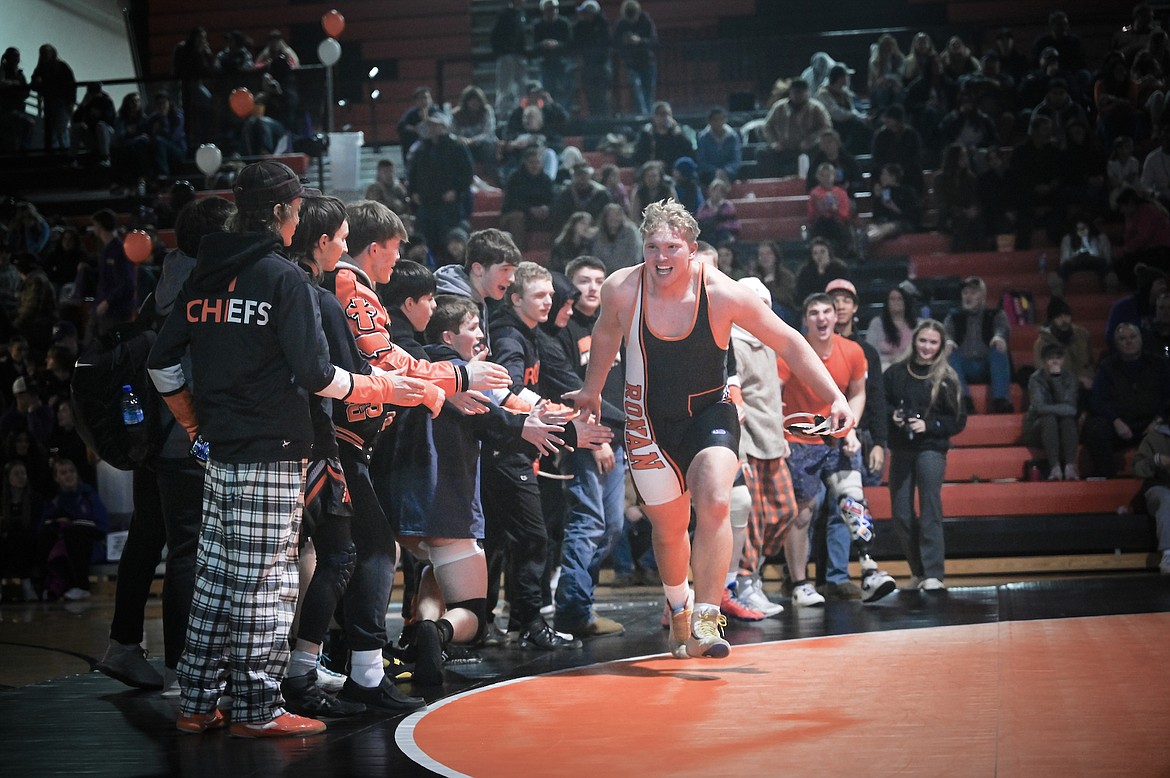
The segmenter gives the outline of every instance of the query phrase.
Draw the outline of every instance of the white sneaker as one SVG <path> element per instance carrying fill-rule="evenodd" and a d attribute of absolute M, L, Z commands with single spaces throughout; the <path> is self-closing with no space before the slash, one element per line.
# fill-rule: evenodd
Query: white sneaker
<path fill-rule="evenodd" d="M 77 601 L 89 599 L 92 596 L 90 591 L 82 589 L 78 587 L 74 587 L 65 591 L 62 596 L 65 600 L 72 601 Z"/>
<path fill-rule="evenodd" d="M 1170 550 L 1163 551 L 1159 566 L 1161 574 L 1166 575 L 1170 575 Z"/>
<path fill-rule="evenodd" d="M 321 689 L 334 693 L 339 692 L 343 687 L 347 678 L 344 674 L 338 673 L 326 667 L 323 663 L 322 655 L 318 655 L 317 672 L 317 686 Z"/>
<path fill-rule="evenodd" d="M 867 603 L 879 600 L 896 590 L 897 586 L 894 578 L 884 571 L 879 569 L 875 560 L 867 555 L 860 560 L 860 565 L 862 569 L 861 581 L 862 601 Z"/>
<path fill-rule="evenodd" d="M 751 577 L 739 577 L 736 586 L 737 594 L 735 599 L 742 605 L 760 612 L 767 618 L 783 612 L 783 606 L 770 600 L 764 592 L 758 579 Z"/>
<path fill-rule="evenodd" d="M 805 582 L 794 587 L 792 595 L 792 602 L 796 605 L 804 607 L 824 606 L 825 602 L 824 596 L 817 592 L 811 583 Z"/>
<path fill-rule="evenodd" d="M 945 586 L 942 580 L 930 577 L 923 580 L 919 588 L 924 591 L 932 591 L 945 590 Z"/>

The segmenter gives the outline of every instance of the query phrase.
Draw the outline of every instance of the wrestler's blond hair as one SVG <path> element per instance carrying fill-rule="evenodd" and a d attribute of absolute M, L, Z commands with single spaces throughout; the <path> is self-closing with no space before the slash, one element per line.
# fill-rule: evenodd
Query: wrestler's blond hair
<path fill-rule="evenodd" d="M 666 228 L 688 236 L 688 242 L 694 242 L 700 231 L 697 222 L 690 212 L 681 204 L 673 199 L 666 199 L 659 202 L 651 203 L 644 209 L 644 218 L 640 227 L 641 235 L 645 239 L 661 228 Z"/>

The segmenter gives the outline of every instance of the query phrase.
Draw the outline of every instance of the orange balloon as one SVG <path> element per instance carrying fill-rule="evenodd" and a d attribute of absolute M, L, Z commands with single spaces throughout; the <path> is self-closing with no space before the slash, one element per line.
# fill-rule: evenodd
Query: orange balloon
<path fill-rule="evenodd" d="M 332 9 L 323 15 L 321 21 L 324 31 L 331 37 L 335 38 L 340 37 L 345 27 L 345 18 L 338 10 Z"/>
<path fill-rule="evenodd" d="M 251 115 L 254 105 L 254 97 L 248 88 L 240 87 L 233 90 L 230 95 L 229 102 L 232 111 L 240 118 L 246 118 Z"/>
<path fill-rule="evenodd" d="M 150 237 L 145 231 L 135 230 L 126 235 L 123 240 L 123 250 L 128 259 L 135 264 L 141 264 L 147 261 L 153 254 L 153 243 Z"/>

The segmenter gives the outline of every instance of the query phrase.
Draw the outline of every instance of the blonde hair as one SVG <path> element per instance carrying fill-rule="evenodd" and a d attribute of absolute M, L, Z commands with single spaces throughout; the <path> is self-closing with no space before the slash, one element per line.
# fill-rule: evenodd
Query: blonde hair
<path fill-rule="evenodd" d="M 548 269 L 534 262 L 528 261 L 523 261 L 516 266 L 513 283 L 508 290 L 507 301 L 510 306 L 512 305 L 512 295 L 523 297 L 528 284 L 541 280 L 552 281 L 552 274 Z"/>
<path fill-rule="evenodd" d="M 693 215 L 681 204 L 673 199 L 666 199 L 659 202 L 651 203 L 645 207 L 643 221 L 640 227 L 641 234 L 645 239 L 661 228 L 666 228 L 688 236 L 688 242 L 694 242 L 699 234 L 699 227 Z"/>
<path fill-rule="evenodd" d="M 918 334 L 925 330 L 934 330 L 940 336 L 940 348 L 934 357 L 928 364 L 929 368 L 927 378 L 931 385 L 931 407 L 935 405 L 944 385 L 949 383 L 946 398 L 956 410 L 961 407 L 960 382 L 957 373 L 951 366 L 947 357 L 947 333 L 943 324 L 933 319 L 926 319 L 919 322 L 912 332 L 910 353 L 900 362 L 908 367 L 916 361 L 916 350 L 915 346 Z"/>

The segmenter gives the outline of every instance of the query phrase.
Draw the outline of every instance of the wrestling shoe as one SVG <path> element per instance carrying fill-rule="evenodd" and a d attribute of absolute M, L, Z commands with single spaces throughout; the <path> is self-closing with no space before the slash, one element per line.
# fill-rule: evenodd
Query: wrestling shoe
<path fill-rule="evenodd" d="M 675 612 L 670 608 L 669 601 L 665 605 L 664 621 L 668 621 L 670 630 L 671 652 L 676 658 L 684 658 L 688 656 L 686 646 L 691 634 L 691 624 L 694 605 L 694 592 L 689 590 L 683 608 Z"/>
<path fill-rule="evenodd" d="M 304 737 L 323 733 L 326 729 L 325 723 L 315 719 L 300 716 L 287 712 L 267 722 L 253 722 L 231 723 L 229 733 L 232 737 L 247 738 Z"/>
<path fill-rule="evenodd" d="M 542 617 L 538 617 L 532 621 L 520 632 L 519 641 L 519 647 L 523 649 L 532 649 L 549 651 L 563 649 L 578 649 L 582 647 L 582 642 L 572 637 L 566 638 L 552 628 Z"/>
<path fill-rule="evenodd" d="M 737 619 L 743 621 L 759 621 L 764 619 L 765 615 L 760 611 L 754 609 L 740 602 L 733 596 L 730 588 L 725 587 L 722 592 L 722 598 L 719 608 L 724 616 Z"/>
<path fill-rule="evenodd" d="M 881 599 L 896 590 L 897 584 L 893 577 L 883 570 L 878 569 L 877 562 L 867 555 L 862 558 L 860 563 L 862 568 L 861 589 L 863 602 L 874 602 Z"/>
<path fill-rule="evenodd" d="M 726 617 L 714 606 L 707 605 L 700 611 L 694 613 L 689 634 L 686 643 L 686 654 L 691 657 L 724 658 L 730 654 L 730 644 L 723 638 L 722 629 L 727 623 Z"/>
<path fill-rule="evenodd" d="M 342 700 L 328 693 L 319 685 L 317 672 L 311 671 L 303 675 L 287 677 L 281 681 L 281 693 L 284 698 L 286 709 L 300 716 L 313 717 L 345 717 L 363 713 L 366 709 L 364 704 Z"/>
<path fill-rule="evenodd" d="M 129 686 L 141 689 L 152 690 L 163 689 L 163 676 L 147 661 L 148 653 L 140 644 L 122 644 L 110 639 L 104 658 L 94 666 L 98 671 Z"/>
<path fill-rule="evenodd" d="M 183 733 L 192 734 L 200 734 L 207 731 L 221 729 L 229 725 L 229 715 L 215 707 L 211 712 L 204 714 L 188 714 L 180 713 L 176 722 L 176 728 Z"/>
<path fill-rule="evenodd" d="M 813 585 L 806 581 L 794 586 L 792 594 L 792 601 L 796 606 L 809 607 L 823 606 L 826 601 L 824 596 L 816 591 Z"/>
<path fill-rule="evenodd" d="M 478 653 L 464 645 L 452 644 L 448 644 L 443 651 L 443 661 L 445 666 L 471 665 L 483 663 L 483 657 Z"/>
<path fill-rule="evenodd" d="M 736 598 L 740 603 L 760 612 L 767 618 L 781 613 L 784 609 L 782 605 L 772 602 L 763 591 L 760 579 L 753 577 L 740 577 L 737 581 L 737 593 Z"/>
<path fill-rule="evenodd" d="M 413 678 L 415 684 L 432 686 L 441 685 L 443 681 L 443 648 L 441 635 L 437 624 L 429 619 L 417 623 L 414 637 L 415 659 Z"/>

